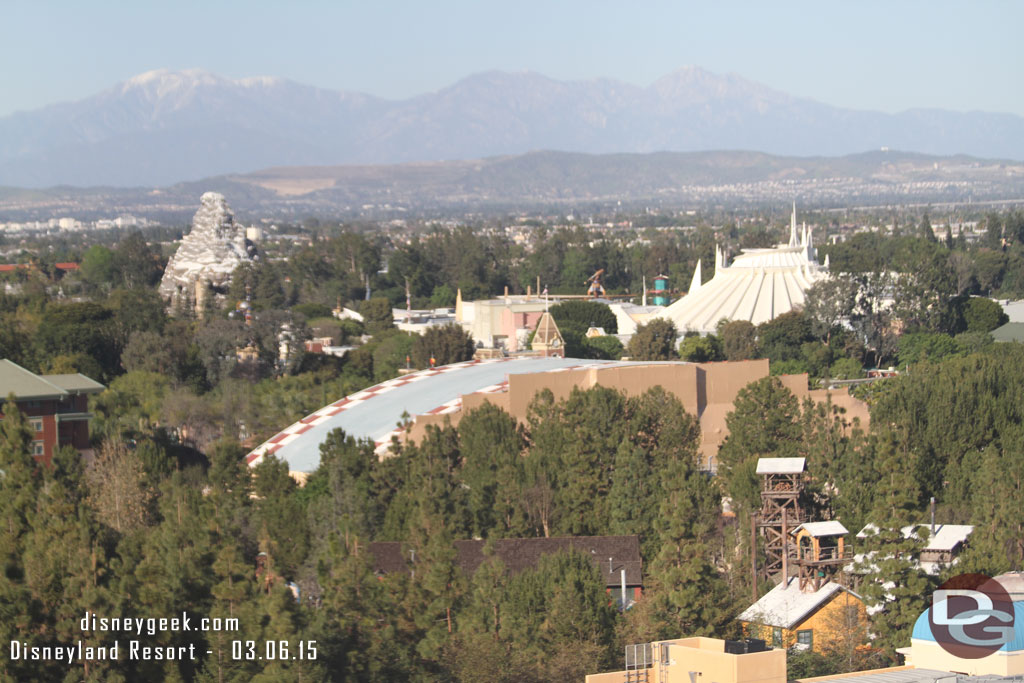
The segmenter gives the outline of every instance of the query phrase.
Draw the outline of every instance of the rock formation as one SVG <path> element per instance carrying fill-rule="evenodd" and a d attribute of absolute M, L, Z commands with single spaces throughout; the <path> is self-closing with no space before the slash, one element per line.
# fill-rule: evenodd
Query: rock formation
<path fill-rule="evenodd" d="M 255 251 L 253 245 L 246 240 L 244 227 L 235 224 L 232 213 L 223 195 L 208 191 L 201 198 L 201 206 L 194 216 L 191 230 L 184 238 L 179 248 L 167 265 L 159 287 L 159 293 L 173 304 L 183 298 L 192 301 L 197 292 L 207 287 L 222 288 L 228 284 L 231 274 L 238 265 L 252 261 Z"/>

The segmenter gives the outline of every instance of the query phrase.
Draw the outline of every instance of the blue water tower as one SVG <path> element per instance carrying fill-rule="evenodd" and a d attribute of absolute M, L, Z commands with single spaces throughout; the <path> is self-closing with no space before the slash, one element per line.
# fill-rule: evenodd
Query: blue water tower
<path fill-rule="evenodd" d="M 668 276 L 664 275 L 657 275 L 654 281 L 654 292 L 653 305 L 666 306 L 671 302 L 671 295 L 668 286 Z"/>

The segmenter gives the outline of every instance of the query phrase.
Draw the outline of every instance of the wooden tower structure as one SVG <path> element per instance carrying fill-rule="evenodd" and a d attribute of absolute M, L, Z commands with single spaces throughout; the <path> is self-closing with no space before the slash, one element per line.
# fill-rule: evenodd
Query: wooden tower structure
<path fill-rule="evenodd" d="M 796 552 L 794 562 L 798 568 L 799 588 L 802 591 L 816 591 L 833 578 L 836 573 L 851 560 L 852 555 L 845 545 L 845 536 L 849 531 L 838 521 L 806 522 L 792 530 Z"/>
<path fill-rule="evenodd" d="M 757 517 L 757 525 L 765 541 L 766 563 L 763 569 L 764 576 L 770 577 L 778 575 L 782 581 L 788 580 L 789 568 L 788 561 L 794 554 L 789 542 L 789 532 L 804 522 L 800 504 L 805 468 L 805 458 L 759 458 L 755 472 L 763 478 L 761 495 L 762 505 Z"/>

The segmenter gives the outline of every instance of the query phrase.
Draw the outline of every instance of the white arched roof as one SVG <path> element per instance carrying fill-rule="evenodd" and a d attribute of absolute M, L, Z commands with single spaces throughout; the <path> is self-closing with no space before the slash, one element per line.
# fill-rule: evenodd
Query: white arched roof
<path fill-rule="evenodd" d="M 248 454 L 245 461 L 251 466 L 257 465 L 265 454 L 271 454 L 288 462 L 290 471 L 313 472 L 320 464 L 319 446 L 333 429 L 340 428 L 353 437 L 371 439 L 381 448 L 387 448 L 404 412 L 410 416 L 451 413 L 461 409 L 461 395 L 482 392 L 497 392 L 506 389 L 509 374 L 524 374 L 615 363 L 606 361 L 551 357 L 512 358 L 476 360 L 419 371 L 384 382 L 331 403 L 283 430 Z"/>

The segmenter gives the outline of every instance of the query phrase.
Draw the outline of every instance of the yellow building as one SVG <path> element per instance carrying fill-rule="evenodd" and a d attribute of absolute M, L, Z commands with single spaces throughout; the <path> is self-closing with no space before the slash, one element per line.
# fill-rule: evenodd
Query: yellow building
<path fill-rule="evenodd" d="M 763 639 L 775 647 L 822 650 L 829 644 L 841 639 L 867 640 L 867 616 L 863 598 L 835 581 L 828 581 L 815 590 L 800 590 L 798 577 L 790 577 L 785 583 L 781 583 L 738 616 L 748 636 Z"/>
<path fill-rule="evenodd" d="M 787 683 L 786 650 L 766 649 L 763 643 L 755 641 L 730 641 L 701 637 L 693 637 L 642 644 L 626 648 L 626 670 L 587 675 L 585 683 L 690 683 L 697 681 L 720 683 Z"/>

